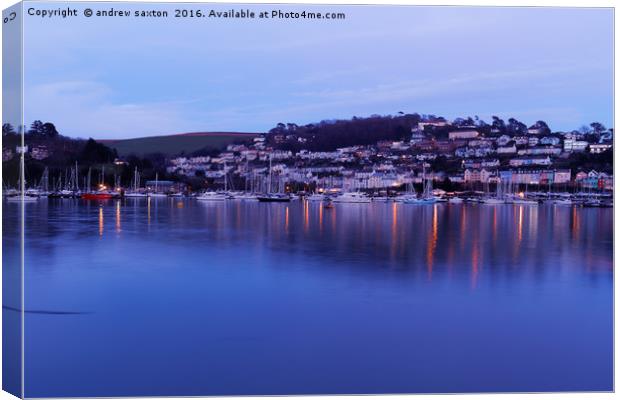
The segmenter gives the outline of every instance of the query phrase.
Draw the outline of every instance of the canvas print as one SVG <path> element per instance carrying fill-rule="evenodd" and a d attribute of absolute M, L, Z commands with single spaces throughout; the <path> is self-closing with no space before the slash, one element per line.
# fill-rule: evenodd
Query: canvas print
<path fill-rule="evenodd" d="M 72 397 L 534 392 L 613 392 L 613 8 L 449 7 L 365 5 L 60 2 L 23 1 L 3 11 L 2 241 L 3 251 L 3 389 L 21 398 Z"/>

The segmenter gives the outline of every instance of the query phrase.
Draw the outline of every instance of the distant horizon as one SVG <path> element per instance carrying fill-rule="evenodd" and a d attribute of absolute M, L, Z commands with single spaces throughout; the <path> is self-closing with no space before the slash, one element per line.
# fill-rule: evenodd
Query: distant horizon
<path fill-rule="evenodd" d="M 62 135 L 113 140 L 201 131 L 266 132 L 280 122 L 304 124 L 356 116 L 395 115 L 400 111 L 440 115 L 448 119 L 477 115 L 488 123 L 494 114 L 506 120 L 513 117 L 529 125 L 543 119 L 554 131 L 571 131 L 596 121 L 608 126 L 613 125 L 613 9 L 562 8 L 300 5 L 277 5 L 283 10 L 344 12 L 347 19 L 336 21 L 285 20 L 271 21 L 220 19 L 198 20 L 178 19 L 74 18 L 69 25 L 65 20 L 24 15 L 24 119 L 52 121 Z M 88 3 L 88 8 L 137 10 L 142 5 L 127 3 Z M 231 4 L 203 4 L 203 8 L 225 11 L 242 6 Z M 158 3 L 148 7 L 171 11 L 175 5 Z M 259 10 L 266 5 L 243 5 L 244 9 Z M 81 11 L 87 4 L 78 2 L 71 5 Z M 45 3 L 49 9 L 66 3 Z"/>

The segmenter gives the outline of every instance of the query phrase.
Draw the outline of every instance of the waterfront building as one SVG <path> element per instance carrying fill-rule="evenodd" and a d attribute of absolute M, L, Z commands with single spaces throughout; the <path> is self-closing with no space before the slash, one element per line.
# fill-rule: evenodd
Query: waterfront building
<path fill-rule="evenodd" d="M 558 155 L 562 152 L 562 148 L 551 146 L 537 146 L 523 149 L 517 151 L 518 155 Z"/>
<path fill-rule="evenodd" d="M 509 136 L 504 134 L 505 135 L 503 135 L 496 139 L 496 142 L 497 146 L 505 146 L 513 139 Z"/>
<path fill-rule="evenodd" d="M 458 139 L 471 139 L 476 138 L 479 136 L 479 132 L 476 130 L 456 130 L 458 131 L 453 131 L 449 132 L 449 139 L 453 140 Z"/>
<path fill-rule="evenodd" d="M 589 152 L 595 154 L 599 154 L 603 152 L 612 148 L 612 144 L 590 144 L 589 147 Z"/>
<path fill-rule="evenodd" d="M 563 147 L 565 152 L 571 153 L 572 152 L 581 152 L 585 151 L 588 146 L 588 142 L 572 139 L 565 139 L 564 141 L 564 145 Z"/>
<path fill-rule="evenodd" d="M 545 156 L 537 155 L 538 156 L 533 156 L 516 158 L 510 159 L 509 164 L 514 167 L 528 166 L 537 165 L 551 165 L 551 160 L 549 156 Z"/>
<path fill-rule="evenodd" d="M 561 141 L 560 138 L 553 136 L 546 136 L 541 139 L 540 142 L 541 145 L 550 145 L 555 146 L 559 145 Z"/>
<path fill-rule="evenodd" d="M 443 127 L 448 125 L 448 121 L 442 118 L 437 118 L 439 119 L 435 119 L 427 121 L 423 121 L 418 123 L 418 129 L 423 131 L 427 126 L 434 127 Z"/>
<path fill-rule="evenodd" d="M 502 146 L 497 148 L 497 153 L 500 154 L 515 154 L 517 153 L 517 149 L 515 144 L 514 143 L 510 146 Z"/>
<path fill-rule="evenodd" d="M 485 169 L 466 169 L 464 173 L 463 179 L 465 183 L 474 182 L 479 182 L 484 183 L 488 182 L 489 177 L 493 176 L 490 172 Z"/>

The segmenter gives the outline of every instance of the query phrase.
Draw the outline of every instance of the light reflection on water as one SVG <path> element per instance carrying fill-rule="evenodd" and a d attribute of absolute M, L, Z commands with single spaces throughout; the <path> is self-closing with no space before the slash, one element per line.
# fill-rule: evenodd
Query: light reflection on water
<path fill-rule="evenodd" d="M 164 198 L 111 200 L 100 203 L 77 200 L 52 200 L 27 205 L 26 308 L 91 312 L 80 316 L 26 316 L 26 396 L 179 395 L 586 390 L 610 390 L 612 365 L 612 209 L 511 205 L 496 206 L 474 205 L 337 204 L 333 209 L 323 209 L 319 203 L 301 202 L 270 204 L 237 201 L 213 203 Z M 4 225 L 14 222 L 11 204 L 5 204 Z"/>

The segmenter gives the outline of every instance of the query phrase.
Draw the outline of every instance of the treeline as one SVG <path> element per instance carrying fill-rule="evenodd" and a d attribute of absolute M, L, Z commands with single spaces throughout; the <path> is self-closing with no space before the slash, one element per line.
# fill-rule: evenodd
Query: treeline
<path fill-rule="evenodd" d="M 421 121 L 422 116 L 418 114 L 402 114 L 395 116 L 384 116 L 374 115 L 366 118 L 354 117 L 350 120 L 325 120 L 315 124 L 299 125 L 292 123 L 280 123 L 267 133 L 267 143 L 279 149 L 295 151 L 306 149 L 313 151 L 332 151 L 337 148 L 358 145 L 371 145 L 382 140 L 408 140 L 411 134 L 411 127 Z"/>
<path fill-rule="evenodd" d="M 450 122 L 444 118 L 430 114 L 406 114 L 401 112 L 396 115 L 373 115 L 369 117 L 354 117 L 349 120 L 325 120 L 318 123 L 303 125 L 298 125 L 294 123 L 279 123 L 267 133 L 267 143 L 277 149 L 296 151 L 303 149 L 314 151 L 332 151 L 338 148 L 359 145 L 372 145 L 383 140 L 397 141 L 402 140 L 409 140 L 411 136 L 411 129 L 421 122 L 442 122 L 446 124 L 426 125 L 422 132 L 428 136 L 439 140 L 448 138 L 449 132 L 458 129 L 476 129 L 483 135 L 487 137 L 498 137 L 503 135 L 514 136 L 528 135 L 528 129 L 536 129 L 540 135 L 548 135 L 561 137 L 562 132 L 554 132 L 545 121 L 539 120 L 529 126 L 515 118 L 503 119 L 494 115 L 488 123 L 477 116 L 459 117 Z M 594 122 L 588 126 L 584 126 L 572 132 L 580 133 L 590 143 L 598 141 L 603 133 L 609 132 L 613 133 L 612 128 L 608 131 L 602 123 Z"/>
<path fill-rule="evenodd" d="M 24 134 L 24 144 L 28 147 L 30 152 L 36 148 L 43 147 L 49 156 L 41 160 L 32 157 L 31 153 L 27 153 L 25 158 L 26 172 L 26 179 L 29 185 L 38 182 L 43 174 L 46 167 L 49 172 L 50 184 L 65 179 L 69 174 L 70 169 L 78 165 L 78 173 L 83 179 L 91 168 L 93 181 L 104 169 L 106 182 L 113 183 L 114 177 L 120 178 L 121 182 L 128 183 L 132 181 L 135 168 L 139 170 L 143 180 L 154 179 L 157 173 L 162 180 L 170 177 L 166 176 L 165 167 L 166 162 L 164 154 L 150 154 L 140 157 L 133 155 L 127 156 L 123 163 L 114 164 L 118 157 L 116 150 L 109 147 L 90 138 L 86 140 L 62 136 L 51 122 L 44 123 L 36 120 Z M 3 162 L 3 182 L 10 186 L 16 186 L 19 175 L 19 158 L 16 154 L 11 160 Z M 21 137 L 17 130 L 9 124 L 3 124 L 3 147 L 15 152 L 16 147 L 21 145 Z M 78 183 L 82 186 L 82 178 Z"/>

